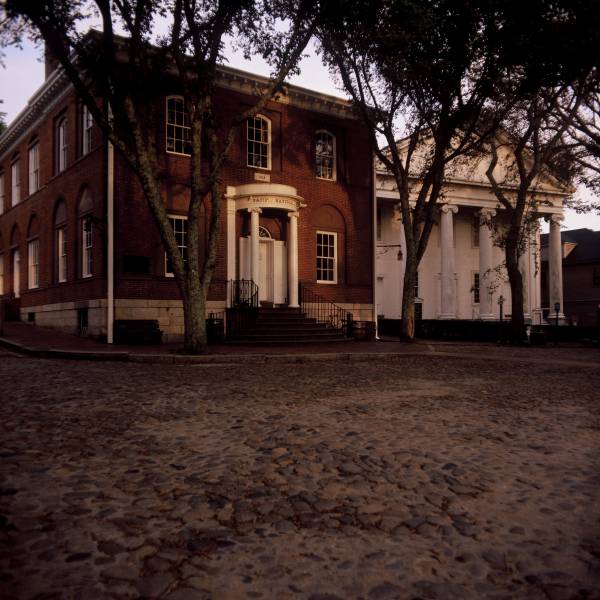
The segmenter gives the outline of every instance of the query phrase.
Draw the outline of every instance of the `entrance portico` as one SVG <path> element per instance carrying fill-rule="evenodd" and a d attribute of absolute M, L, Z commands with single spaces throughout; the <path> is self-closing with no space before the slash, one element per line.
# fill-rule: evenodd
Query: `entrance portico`
<path fill-rule="evenodd" d="M 228 186 L 226 191 L 227 207 L 227 280 L 252 279 L 259 287 L 259 300 L 279 304 L 287 303 L 291 307 L 298 307 L 298 226 L 299 210 L 305 205 L 294 187 L 280 184 L 248 184 L 239 186 Z M 266 212 L 278 214 L 287 217 L 286 241 L 273 238 L 267 228 L 261 226 L 261 215 Z M 238 235 L 236 228 L 237 211 L 247 211 L 250 216 L 249 236 Z"/>

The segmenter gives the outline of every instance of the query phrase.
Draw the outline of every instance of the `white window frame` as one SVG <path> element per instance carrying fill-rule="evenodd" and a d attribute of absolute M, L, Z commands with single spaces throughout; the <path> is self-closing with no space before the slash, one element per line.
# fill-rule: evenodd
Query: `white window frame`
<path fill-rule="evenodd" d="M 39 266 L 39 238 L 28 241 L 28 289 L 35 289 L 39 288 L 39 277 L 40 271 Z"/>
<path fill-rule="evenodd" d="M 88 278 L 92 276 L 93 272 L 93 223 L 90 215 L 86 215 L 81 218 L 81 274 L 82 278 Z M 89 230 L 86 231 L 86 226 L 89 222 Z"/>
<path fill-rule="evenodd" d="M 338 255 L 337 232 L 317 230 L 316 234 L 316 246 L 317 254 L 316 252 L 317 266 L 317 283 L 322 284 L 337 284 L 338 278 L 337 274 L 338 268 Z M 333 257 L 325 256 L 319 256 L 318 251 L 318 245 L 319 235 L 332 236 L 333 238 Z M 319 279 L 318 274 L 319 270 L 318 265 L 320 258 L 327 260 L 333 258 L 333 280 L 325 279 Z"/>
<path fill-rule="evenodd" d="M 29 148 L 28 155 L 29 179 L 29 195 L 32 195 L 40 189 L 39 168 L 39 142 L 37 141 Z"/>
<path fill-rule="evenodd" d="M 182 152 L 169 149 L 169 139 L 173 139 L 173 147 L 176 148 L 177 141 L 183 144 L 183 149 L 185 149 L 186 141 L 186 133 L 187 131 L 188 138 L 187 143 L 189 143 L 191 148 L 191 128 L 189 124 L 189 118 L 185 110 L 185 99 L 181 96 L 171 95 L 166 98 L 165 107 L 165 147 L 167 153 L 182 156 L 190 156 L 192 152 Z M 174 101 L 181 102 L 183 106 L 182 115 L 182 123 L 172 122 L 169 121 L 169 101 Z M 181 140 L 175 136 L 169 137 L 169 127 L 173 127 L 174 131 L 181 131 Z"/>
<path fill-rule="evenodd" d="M 20 186 L 20 157 L 11 164 L 11 206 L 17 205 L 20 201 L 21 197 Z"/>
<path fill-rule="evenodd" d="M 93 124 L 93 119 L 88 107 L 84 104 L 82 104 L 81 113 L 81 145 L 82 143 L 81 152 L 81 156 L 84 156 L 91 152 L 92 146 L 92 136 L 91 136 Z"/>
<path fill-rule="evenodd" d="M 63 171 L 67 168 L 68 158 L 68 125 L 67 116 L 63 116 L 58 120 L 56 129 L 57 135 L 57 174 Z"/>
<path fill-rule="evenodd" d="M 317 179 L 328 181 L 337 181 L 337 143 L 336 136 L 330 131 L 324 129 L 320 129 L 315 132 L 315 174 Z M 330 137 L 332 141 L 332 155 L 324 154 L 317 154 L 317 148 L 318 138 L 320 134 L 324 134 Z M 331 177 L 325 177 L 319 174 L 319 168 L 324 166 L 319 161 L 323 158 L 332 158 L 332 170 Z"/>
<path fill-rule="evenodd" d="M 247 123 L 246 138 L 246 150 L 247 166 L 251 168 L 263 170 L 271 170 L 272 163 L 272 159 L 271 155 L 272 151 L 272 137 L 271 120 L 267 117 L 261 114 L 258 114 L 253 117 L 249 117 L 246 122 Z M 266 152 L 267 166 L 262 166 L 251 163 L 250 156 L 262 156 L 262 154 L 257 155 L 253 151 L 251 154 L 249 146 L 251 142 L 266 146 Z M 251 139 L 250 138 L 251 125 L 250 127 L 251 119 L 254 123 L 258 120 L 267 123 L 267 141 Z M 255 131 L 256 127 L 251 128 Z"/>
<path fill-rule="evenodd" d="M 181 215 L 171 215 L 171 214 L 167 216 L 171 222 L 173 229 L 178 245 L 179 249 L 185 248 L 187 255 L 187 239 L 188 233 L 187 226 L 184 227 L 183 231 L 177 231 L 175 226 L 175 222 L 179 221 L 184 222 L 188 222 L 188 217 Z M 174 277 L 174 272 L 168 270 L 168 259 L 166 251 L 165 254 L 165 262 L 164 271 L 165 277 Z M 183 235 L 184 237 L 185 244 L 180 244 L 180 240 L 178 239 L 178 235 Z"/>
<path fill-rule="evenodd" d="M 0 173 L 0 213 L 1 215 L 4 211 L 5 205 L 5 177 L 4 172 Z"/>
<path fill-rule="evenodd" d="M 3 253 L 0 253 L 0 296 L 4 294 L 4 260 L 5 258 Z"/>
<path fill-rule="evenodd" d="M 61 226 L 56 229 L 56 234 L 57 246 L 56 250 L 57 254 L 57 278 L 59 283 L 63 283 L 67 281 L 67 243 L 66 226 Z"/>

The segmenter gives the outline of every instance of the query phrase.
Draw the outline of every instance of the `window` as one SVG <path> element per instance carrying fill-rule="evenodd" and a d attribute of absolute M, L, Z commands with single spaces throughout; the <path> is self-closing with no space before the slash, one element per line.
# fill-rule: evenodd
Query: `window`
<path fill-rule="evenodd" d="M 38 191 L 40 186 L 39 183 L 39 143 L 37 142 L 29 148 L 29 154 L 29 195 L 31 195 Z"/>
<path fill-rule="evenodd" d="M 186 155 L 191 155 L 191 129 L 189 125 L 189 119 L 185 109 L 184 99 L 181 97 L 167 97 L 167 104 L 166 133 L 166 152 Z"/>
<path fill-rule="evenodd" d="M 28 243 L 28 289 L 39 288 L 39 240 L 35 239 Z"/>
<path fill-rule="evenodd" d="M 11 166 L 11 180 L 12 184 L 11 205 L 14 206 L 19 203 L 20 199 L 20 160 L 17 159 Z"/>
<path fill-rule="evenodd" d="M 4 254 L 0 254 L 0 296 L 4 294 Z"/>
<path fill-rule="evenodd" d="M 326 131 L 317 131 L 316 138 L 316 174 L 317 178 L 331 180 L 335 180 L 336 176 L 336 165 L 335 157 L 336 147 L 335 136 Z"/>
<path fill-rule="evenodd" d="M 87 215 L 82 220 L 82 258 L 81 273 L 84 278 L 92 276 L 93 257 L 92 254 L 93 230 L 93 225 L 91 216 Z"/>
<path fill-rule="evenodd" d="M 57 244 L 57 249 L 58 283 L 67 282 L 67 244 L 66 227 L 58 227 L 56 236 Z M 91 266 L 90 268 L 90 274 L 91 272 Z"/>
<path fill-rule="evenodd" d="M 247 125 L 247 166 L 262 169 L 271 169 L 270 145 L 271 141 L 271 126 L 270 122 L 267 118 L 260 116 L 257 116 L 248 118 Z"/>
<path fill-rule="evenodd" d="M 68 118 L 64 117 L 58 121 L 56 131 L 56 172 L 59 173 L 63 171 L 67 166 L 68 154 L 68 142 L 67 119 Z"/>
<path fill-rule="evenodd" d="M 317 231 L 317 282 L 322 283 L 337 283 L 337 257 L 336 248 L 337 234 Z"/>
<path fill-rule="evenodd" d="M 480 274 L 478 273 L 474 273 L 473 276 L 473 283 L 472 287 L 473 297 L 473 303 L 475 304 L 479 304 L 480 300 Z"/>
<path fill-rule="evenodd" d="M 84 156 L 90 152 L 92 148 L 92 131 L 93 121 L 91 113 L 86 105 L 82 105 L 81 110 L 81 155 Z"/>
<path fill-rule="evenodd" d="M 5 195 L 4 178 L 4 174 L 0 172 L 0 213 L 1 215 L 4 211 L 4 201 Z"/>
<path fill-rule="evenodd" d="M 174 232 L 178 247 L 185 263 L 187 263 L 187 236 L 188 230 L 187 217 L 175 216 L 171 216 L 169 219 Z M 172 277 L 174 274 L 173 267 L 171 262 L 165 252 L 165 275 Z"/>

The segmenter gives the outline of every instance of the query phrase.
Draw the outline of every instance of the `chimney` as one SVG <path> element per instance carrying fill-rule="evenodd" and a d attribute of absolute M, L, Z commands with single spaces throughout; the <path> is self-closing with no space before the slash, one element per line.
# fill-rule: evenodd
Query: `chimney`
<path fill-rule="evenodd" d="M 51 74 L 57 69 L 59 65 L 59 61 L 54 57 L 48 47 L 47 43 L 45 43 L 44 48 L 45 73 L 45 79 L 48 79 Z"/>

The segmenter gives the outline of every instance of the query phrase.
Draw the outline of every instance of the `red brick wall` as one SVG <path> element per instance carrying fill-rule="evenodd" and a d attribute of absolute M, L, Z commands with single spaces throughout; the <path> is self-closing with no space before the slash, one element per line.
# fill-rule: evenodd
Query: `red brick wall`
<path fill-rule="evenodd" d="M 44 120 L 40 126 L 0 159 L 0 171 L 5 175 L 5 211 L 0 217 L 0 250 L 3 254 L 5 279 L 4 290 L 6 294 L 13 293 L 11 232 L 16 225 L 19 230 L 21 307 L 105 297 L 105 266 L 103 250 L 106 228 L 104 189 L 104 154 L 99 131 L 93 130 L 93 150 L 85 157 L 79 157 L 78 136 L 78 109 L 74 93 L 69 95 Z M 94 203 L 93 258 L 93 277 L 82 280 L 79 261 L 80 251 L 80 225 L 77 215 L 77 206 L 82 191 L 87 186 Z M 66 202 L 68 258 L 67 282 L 58 284 L 54 213 L 57 202 L 61 198 Z M 34 214 L 40 222 L 39 244 L 40 272 L 39 289 L 28 290 L 28 275 L 27 238 L 28 225 Z M 68 120 L 68 155 L 67 168 L 59 174 L 55 174 L 55 133 L 56 117 L 66 113 Z M 28 187 L 28 147 L 34 136 L 39 139 L 40 189 L 30 196 Z M 17 151 L 20 157 L 21 202 L 11 207 L 11 168 L 12 158 Z"/>

